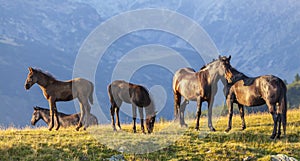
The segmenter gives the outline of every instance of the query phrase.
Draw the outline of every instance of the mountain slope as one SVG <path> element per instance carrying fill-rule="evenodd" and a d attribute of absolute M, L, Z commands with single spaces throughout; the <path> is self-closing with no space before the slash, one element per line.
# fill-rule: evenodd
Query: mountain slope
<path fill-rule="evenodd" d="M 62 80 L 71 79 L 75 59 L 81 44 L 94 29 L 111 17 L 126 11 L 148 8 L 158 8 L 172 10 L 189 17 L 201 25 L 212 39 L 222 55 L 232 55 L 232 65 L 242 72 L 250 76 L 266 74 L 274 74 L 291 83 L 295 73 L 299 73 L 300 47 L 300 2 L 293 0 L 280 0 L 275 2 L 270 0 L 242 2 L 237 0 L 211 0 L 203 2 L 195 0 L 189 1 L 180 0 L 164 1 L 138 1 L 134 0 L 122 1 L 109 1 L 105 2 L 93 0 L 81 1 L 56 0 L 26 1 L 17 0 L 11 1 L 0 0 L 0 72 L 3 76 L 0 80 L 0 97 L 5 103 L 1 105 L 0 124 L 6 125 L 13 124 L 21 127 L 29 124 L 32 106 L 38 105 L 47 107 L 48 103 L 43 97 L 38 87 L 34 86 L 30 91 L 26 92 L 23 87 L 27 72 L 27 67 L 32 66 L 41 68 L 55 75 L 57 79 Z M 104 111 L 108 114 L 109 103 L 106 92 L 106 87 L 110 80 L 113 69 L 126 53 L 142 45 L 157 44 L 168 47 L 181 54 L 197 71 L 204 63 L 193 48 L 185 41 L 171 34 L 162 31 L 148 30 L 129 33 L 112 44 L 100 61 L 96 75 L 96 88 L 95 92 Z M 156 66 L 142 68 L 136 73 L 132 81 L 144 84 L 149 88 L 156 84 L 163 86 L 167 93 L 167 102 L 159 116 L 165 117 L 169 119 L 173 118 L 173 98 L 171 90 L 171 83 L 172 73 Z M 68 113 L 76 112 L 73 101 L 68 103 L 59 103 L 59 110 Z M 191 104 L 189 108 L 194 111 L 195 104 Z M 187 30 L 189 26 L 183 26 L 183 31 Z"/>

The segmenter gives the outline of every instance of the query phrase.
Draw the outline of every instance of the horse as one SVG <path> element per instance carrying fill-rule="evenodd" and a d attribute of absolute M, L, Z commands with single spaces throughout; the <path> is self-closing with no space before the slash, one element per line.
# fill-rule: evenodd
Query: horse
<path fill-rule="evenodd" d="M 223 59 L 227 57 L 218 56 L 220 57 L 204 66 L 197 72 L 191 68 L 182 68 L 176 71 L 173 77 L 173 82 L 172 86 L 174 97 L 174 108 L 175 120 L 179 118 L 180 125 L 187 127 L 187 125 L 184 120 L 184 112 L 187 104 L 191 101 L 197 101 L 197 112 L 196 117 L 197 117 L 195 129 L 199 131 L 199 121 L 200 119 L 202 102 L 206 101 L 208 104 L 208 126 L 211 131 L 216 131 L 212 124 L 212 108 L 214 100 L 214 96 L 216 95 L 217 91 L 217 82 L 221 79 L 222 83 L 225 84 L 225 77 L 224 79 L 225 70 L 221 63 Z M 181 97 L 185 98 L 183 102 L 180 106 L 181 101 Z"/>
<path fill-rule="evenodd" d="M 32 116 L 31 123 L 34 126 L 41 118 L 48 126 L 50 123 L 50 113 L 49 109 L 47 109 L 40 107 L 37 106 L 32 108 L 34 109 Z M 66 127 L 73 126 L 77 125 L 80 119 L 80 113 L 72 114 L 70 115 L 59 112 L 58 111 L 59 122 L 62 127 Z M 91 124 L 89 125 L 98 125 L 98 122 L 97 117 L 91 114 L 90 118 L 91 119 L 87 121 Z"/>
<path fill-rule="evenodd" d="M 136 133 L 136 119 L 137 113 L 136 111 L 138 106 L 140 116 L 141 124 L 141 129 L 143 133 L 145 133 L 144 126 L 144 118 L 143 107 L 145 108 L 146 114 L 146 126 L 148 133 L 152 133 L 153 132 L 156 114 L 154 105 L 153 101 L 150 96 L 148 90 L 144 87 L 140 85 L 129 83 L 125 81 L 121 80 L 116 80 L 109 84 L 108 87 L 108 94 L 110 101 L 111 105 L 110 109 L 111 119 L 111 123 L 114 131 L 116 131 L 115 123 L 114 120 L 114 116 L 116 112 L 116 118 L 117 126 L 121 129 L 119 117 L 119 113 L 120 105 L 121 107 L 123 101 L 127 103 L 132 104 L 133 122 L 133 132 Z"/>
<path fill-rule="evenodd" d="M 72 80 L 64 81 L 60 81 L 55 79 L 51 74 L 44 72 L 39 69 L 35 69 L 31 67 L 28 68 L 29 72 L 25 84 L 25 89 L 28 90 L 36 83 L 38 84 L 42 91 L 44 96 L 48 101 L 50 109 L 50 121 L 49 128 L 50 132 L 54 126 L 54 117 L 57 123 L 56 130 L 58 130 L 60 126 L 60 122 L 58 121 L 58 117 L 56 103 L 58 101 L 70 101 L 76 98 L 78 98 L 80 105 L 80 110 L 81 112 L 80 119 L 76 128 L 77 132 L 82 126 L 84 123 L 84 131 L 88 125 L 86 120 L 89 120 L 90 113 L 91 107 L 89 103 L 93 104 L 93 95 L 94 87 L 93 83 L 85 79 L 81 78 L 76 78 Z"/>
<path fill-rule="evenodd" d="M 281 120 L 283 128 L 284 134 L 286 136 L 287 103 L 287 99 L 286 95 L 287 91 L 287 88 L 284 82 L 279 78 L 273 75 L 265 75 L 254 77 L 249 77 L 242 73 L 237 70 L 230 65 L 230 60 L 231 56 L 223 61 L 225 68 L 225 77 L 227 81 L 228 85 L 228 89 L 226 93 L 226 103 L 228 107 L 229 112 L 228 117 L 229 117 L 227 129 L 224 131 L 229 132 L 232 127 L 233 103 L 237 103 L 242 121 L 242 129 L 246 128 L 244 117 L 244 106 L 258 106 L 266 104 L 270 113 L 271 113 L 274 123 L 272 135 L 270 137 L 271 139 L 280 138 L 281 132 Z M 276 105 L 278 105 L 278 109 L 276 111 Z M 277 123 L 278 125 L 278 133 L 277 130 Z"/>

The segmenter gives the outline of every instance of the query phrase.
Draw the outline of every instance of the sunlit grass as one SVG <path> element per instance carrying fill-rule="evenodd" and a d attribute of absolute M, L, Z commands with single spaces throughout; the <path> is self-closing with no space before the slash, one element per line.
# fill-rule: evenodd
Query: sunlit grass
<path fill-rule="evenodd" d="M 23 129 L 9 128 L 0 130 L 0 160 L 102 160 L 121 153 L 128 160 L 241 160 L 249 156 L 255 160 L 270 160 L 270 155 L 274 155 L 280 153 L 300 159 L 300 110 L 288 110 L 288 117 L 287 136 L 279 140 L 269 140 L 271 134 L 273 125 L 271 115 L 266 113 L 245 115 L 247 129 L 241 132 L 241 120 L 238 115 L 233 117 L 233 129 L 228 133 L 223 133 L 227 126 L 227 117 L 221 117 L 213 121 L 217 132 L 209 132 L 207 126 L 207 118 L 201 118 L 200 123 L 200 131 L 194 130 L 195 124 L 194 120 L 188 120 L 189 128 L 180 128 L 177 122 L 156 123 L 154 133 L 152 134 L 142 134 L 138 125 L 136 134 L 132 133 L 132 125 L 126 125 L 122 124 L 122 130 L 114 132 L 110 125 L 102 125 L 90 127 L 87 131 L 75 131 L 75 126 L 57 131 L 50 131 L 45 127 L 34 129 L 27 127 Z"/>

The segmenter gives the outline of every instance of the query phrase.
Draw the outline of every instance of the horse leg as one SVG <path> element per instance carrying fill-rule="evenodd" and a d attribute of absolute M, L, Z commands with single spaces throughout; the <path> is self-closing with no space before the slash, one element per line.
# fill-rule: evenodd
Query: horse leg
<path fill-rule="evenodd" d="M 120 131 L 121 129 L 119 116 L 119 112 L 120 108 L 116 108 L 115 110 L 116 114 L 116 119 L 117 125 L 119 129 Z"/>
<path fill-rule="evenodd" d="M 216 131 L 214 127 L 213 128 L 212 119 L 212 108 L 214 100 L 214 99 L 213 95 L 210 100 L 209 102 L 208 100 L 208 126 L 211 132 L 212 131 Z"/>
<path fill-rule="evenodd" d="M 189 126 L 185 123 L 184 115 L 185 109 L 187 105 L 189 102 L 189 101 L 185 99 L 183 103 L 181 104 L 180 109 L 180 114 L 179 115 L 181 128 L 182 127 L 184 126 L 185 127 Z"/>
<path fill-rule="evenodd" d="M 276 111 L 276 106 L 271 104 L 269 101 L 266 101 L 266 103 L 269 109 L 270 114 L 271 113 L 273 120 L 274 123 L 273 130 L 272 134 L 270 138 L 273 139 L 275 139 L 277 131 L 277 129 L 278 115 Z"/>
<path fill-rule="evenodd" d="M 197 98 L 197 114 L 196 118 L 197 116 L 196 125 L 195 129 L 198 130 L 199 130 L 199 124 L 201 113 L 201 105 L 202 107 L 201 97 Z"/>
<path fill-rule="evenodd" d="M 181 96 L 179 92 L 174 92 L 174 114 L 175 120 L 179 119 L 180 115 L 180 110 Z"/>
<path fill-rule="evenodd" d="M 53 100 L 51 96 L 49 99 L 50 111 L 50 123 L 48 128 L 50 132 L 54 126 L 54 116 L 57 123 L 56 131 L 57 130 L 58 130 L 60 126 L 60 125 L 57 113 L 57 109 L 56 104 L 54 98 Z"/>
<path fill-rule="evenodd" d="M 228 126 L 226 130 L 225 131 L 225 132 L 229 132 L 230 131 L 232 127 L 232 123 L 233 109 L 233 99 L 232 101 L 231 97 L 228 97 L 226 100 L 226 101 L 228 108 Z"/>
<path fill-rule="evenodd" d="M 274 124 L 273 131 L 271 136 L 270 139 L 275 139 L 277 130 L 278 115 L 279 114 L 277 114 L 274 112 L 270 113 L 272 114 L 272 116 Z"/>
<path fill-rule="evenodd" d="M 116 131 L 115 122 L 114 120 L 115 108 L 112 104 L 110 109 L 111 119 L 111 124 L 114 131 Z M 118 107 L 117 106 L 117 108 L 118 108 Z"/>
<path fill-rule="evenodd" d="M 280 139 L 281 131 L 281 115 L 283 114 L 279 114 L 277 115 L 278 119 L 278 130 L 276 138 L 279 139 Z"/>
<path fill-rule="evenodd" d="M 83 104 L 81 99 L 79 97 L 78 100 L 79 98 L 80 108 L 81 113 L 80 118 L 78 124 L 76 128 L 76 131 L 80 131 L 78 130 L 82 127 L 84 118 L 86 115 L 86 110 L 84 108 L 84 104 Z"/>
<path fill-rule="evenodd" d="M 86 114 L 84 118 L 85 119 L 84 122 L 84 129 L 85 131 L 88 126 L 89 128 L 90 122 L 90 118 L 91 112 L 90 114 L 91 107 L 88 102 L 87 100 L 86 102 L 86 106 L 84 107 L 87 107 L 83 109 L 86 110 L 85 113 Z"/>
<path fill-rule="evenodd" d="M 137 111 L 136 113 L 137 108 L 136 105 L 132 104 L 132 108 L 133 118 L 133 132 L 136 133 L 136 123 Z"/>
<path fill-rule="evenodd" d="M 144 115 L 143 108 L 142 107 L 138 107 L 139 111 L 140 118 L 141 124 L 141 129 L 144 134 L 145 134 L 144 125 Z"/>
<path fill-rule="evenodd" d="M 240 116 L 242 120 L 242 130 L 246 129 L 246 125 L 244 117 L 244 106 L 240 104 L 238 104 L 239 112 L 240 112 Z"/>

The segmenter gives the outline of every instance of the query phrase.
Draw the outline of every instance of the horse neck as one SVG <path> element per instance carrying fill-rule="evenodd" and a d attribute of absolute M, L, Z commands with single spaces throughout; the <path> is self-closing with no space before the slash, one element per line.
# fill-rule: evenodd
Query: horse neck
<path fill-rule="evenodd" d="M 51 84 L 55 81 L 56 81 L 55 79 L 43 73 L 39 73 L 38 75 L 38 79 L 37 84 L 42 87 L 45 88 L 50 84 Z"/>
<path fill-rule="evenodd" d="M 232 71 L 234 78 L 233 84 L 234 83 L 240 80 L 248 79 L 249 77 L 244 74 L 241 72 L 240 72 L 237 70 L 233 68 L 232 67 Z"/>
<path fill-rule="evenodd" d="M 203 71 L 208 71 L 204 73 L 207 73 L 209 77 L 208 78 L 208 83 L 211 85 L 216 85 L 219 80 L 220 80 L 220 76 L 216 70 L 209 68 L 207 68 Z"/>
<path fill-rule="evenodd" d="M 41 119 L 45 122 L 46 122 L 47 125 L 51 124 L 50 123 L 50 111 L 45 110 L 41 110 L 39 111 L 40 113 Z"/>
<path fill-rule="evenodd" d="M 146 117 L 150 116 L 154 116 L 153 115 L 155 112 L 155 108 L 154 104 L 152 100 L 152 97 L 151 100 L 149 107 L 148 105 L 146 109 L 145 107 Z"/>

